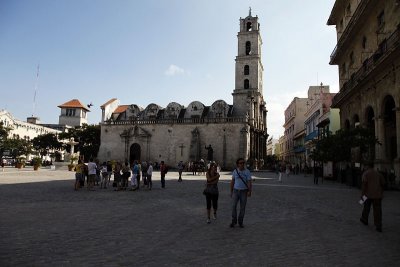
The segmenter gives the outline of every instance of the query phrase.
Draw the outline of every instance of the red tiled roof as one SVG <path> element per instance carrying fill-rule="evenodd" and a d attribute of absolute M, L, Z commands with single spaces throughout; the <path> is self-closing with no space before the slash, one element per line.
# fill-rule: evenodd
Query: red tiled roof
<path fill-rule="evenodd" d="M 120 113 L 124 112 L 128 109 L 129 105 L 121 105 L 117 107 L 113 113 L 113 114 Z"/>
<path fill-rule="evenodd" d="M 117 100 L 117 98 L 113 98 L 111 99 L 99 107 L 102 108 L 103 108 L 107 105 Z"/>
<path fill-rule="evenodd" d="M 85 109 L 85 110 L 90 112 L 90 110 L 77 99 L 72 99 L 74 100 L 71 100 L 63 104 L 58 106 L 60 108 L 80 108 Z"/>

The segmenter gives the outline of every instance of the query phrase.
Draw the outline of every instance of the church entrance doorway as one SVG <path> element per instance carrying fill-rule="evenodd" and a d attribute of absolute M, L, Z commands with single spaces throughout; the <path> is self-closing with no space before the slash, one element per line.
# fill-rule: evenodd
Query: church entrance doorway
<path fill-rule="evenodd" d="M 139 161 L 141 157 L 141 148 L 139 144 L 135 143 L 131 145 L 130 150 L 130 155 L 129 160 L 130 158 L 130 163 L 132 163 L 136 160 L 138 160 Z"/>

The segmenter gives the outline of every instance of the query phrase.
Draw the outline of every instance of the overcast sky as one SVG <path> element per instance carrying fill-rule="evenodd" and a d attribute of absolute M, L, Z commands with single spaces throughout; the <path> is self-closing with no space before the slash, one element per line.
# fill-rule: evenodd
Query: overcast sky
<path fill-rule="evenodd" d="M 164 107 L 171 102 L 177 102 L 185 106 L 196 100 L 208 105 L 221 98 L 231 105 L 233 100 L 235 60 L 237 53 L 237 33 L 239 29 L 239 18 L 247 16 L 251 5 L 253 16 L 258 15 L 261 27 L 264 74 L 264 98 L 267 104 L 268 114 L 267 121 L 268 133 L 276 139 L 283 134 L 284 110 L 295 96 L 306 97 L 308 86 L 323 83 L 330 86 L 332 92 L 338 92 L 338 77 L 337 66 L 329 66 L 329 57 L 336 44 L 335 28 L 326 25 L 334 0 L 160 0 L 0 0 L 0 109 L 6 109 L 18 119 L 24 120 L 31 115 L 40 116 L 42 123 L 58 123 L 60 110 L 57 106 L 76 97 L 85 104 L 94 103 L 88 118 L 91 124 L 98 123 L 101 119 L 100 105 L 115 97 L 123 104 L 137 104 L 144 108 L 152 102 Z M 37 75 L 38 63 L 40 67 L 38 80 Z"/>

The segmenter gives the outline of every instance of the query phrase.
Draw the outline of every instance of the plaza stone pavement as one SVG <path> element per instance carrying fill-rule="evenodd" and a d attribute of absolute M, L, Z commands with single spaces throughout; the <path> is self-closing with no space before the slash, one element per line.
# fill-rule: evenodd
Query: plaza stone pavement
<path fill-rule="evenodd" d="M 0 172 L 0 266 L 245 266 L 400 266 L 400 192 L 386 191 L 383 203 L 383 233 L 375 232 L 371 213 L 369 226 L 362 225 L 359 221 L 362 207 L 359 203 L 360 190 L 328 181 L 314 186 L 312 177 L 296 176 L 285 177 L 282 184 L 278 183 L 276 175 L 270 172 L 256 172 L 252 174 L 255 179 L 253 195 L 248 201 L 244 224 L 245 228 L 229 228 L 230 219 L 229 172 L 223 172 L 221 177 L 218 219 L 206 225 L 205 198 L 202 194 L 205 177 L 184 173 L 182 184 L 177 181 L 177 172 L 167 173 L 166 189 L 160 189 L 159 172 L 154 172 L 154 190 L 126 191 L 115 192 L 112 187 L 97 191 L 73 190 L 74 172 L 43 170 L 35 171 L 6 168 L 5 172 Z"/>

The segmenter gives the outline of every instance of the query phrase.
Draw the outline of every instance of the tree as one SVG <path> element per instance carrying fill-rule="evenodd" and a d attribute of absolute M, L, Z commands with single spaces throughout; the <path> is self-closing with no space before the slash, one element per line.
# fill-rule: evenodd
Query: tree
<path fill-rule="evenodd" d="M 5 151 L 8 151 L 12 157 L 16 158 L 22 155 L 26 155 L 32 152 L 32 146 L 30 142 L 24 139 L 16 138 L 8 138 L 9 133 L 12 129 L 9 127 L 4 127 L 3 123 L 1 121 L 0 123 L 0 157 L 2 158 L 4 154 Z"/>
<path fill-rule="evenodd" d="M 50 133 L 46 134 L 40 135 L 32 139 L 32 144 L 35 150 L 39 152 L 41 156 L 44 156 L 48 154 L 49 150 L 58 150 L 62 148 L 63 144 L 62 143 L 58 141 L 57 135 L 53 133 Z"/>
<path fill-rule="evenodd" d="M 7 150 L 6 145 L 6 143 L 9 131 L 10 131 L 10 128 L 4 127 L 4 126 L 3 122 L 0 122 L 0 159 L 4 158 L 3 157 L 4 152 Z"/>
<path fill-rule="evenodd" d="M 67 139 L 74 138 L 75 142 L 76 141 L 80 143 L 76 145 L 76 150 L 81 152 L 79 153 L 84 156 L 85 159 L 93 158 L 97 157 L 98 152 L 100 147 L 100 125 L 89 125 L 85 124 L 82 126 L 71 129 L 67 132 L 59 134 L 59 139 Z M 69 152 L 71 147 L 67 146 L 66 150 Z"/>
<path fill-rule="evenodd" d="M 380 144 L 378 140 L 371 129 L 357 127 L 359 128 L 355 128 L 346 130 L 342 129 L 338 131 L 334 135 L 330 134 L 326 137 L 315 141 L 315 147 L 316 147 L 311 156 L 313 160 L 324 162 L 332 161 L 333 162 L 339 162 L 343 161 L 348 162 L 352 161 L 352 149 L 357 148 L 359 149 L 360 157 L 364 160 L 373 160 L 374 156 L 374 148 L 376 144 Z"/>

